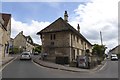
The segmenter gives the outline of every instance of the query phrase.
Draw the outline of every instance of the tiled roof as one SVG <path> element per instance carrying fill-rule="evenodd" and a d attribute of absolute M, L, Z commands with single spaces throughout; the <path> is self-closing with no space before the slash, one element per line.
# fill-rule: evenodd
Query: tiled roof
<path fill-rule="evenodd" d="M 23 31 L 22 31 L 18 34 L 17 35 L 14 39 L 21 34 L 22 34 L 22 35 L 27 42 L 31 44 L 32 46 L 34 44 L 32 38 L 29 36 L 27 36 L 23 35 Z M 27 38 L 32 41 L 31 43 L 28 41 L 27 40 Z"/>
<path fill-rule="evenodd" d="M 48 26 L 36 34 L 38 35 L 44 33 L 51 32 L 64 31 L 71 31 L 78 35 L 79 36 L 84 40 L 90 44 L 91 45 L 92 45 L 83 35 L 70 25 L 70 24 L 65 21 L 60 17 L 61 18 L 59 18 Z M 57 27 L 57 28 L 56 29 L 56 27 Z"/>
<path fill-rule="evenodd" d="M 113 51 L 118 48 L 119 49 L 120 49 L 120 45 L 117 46 L 110 50 L 110 52 Z"/>
<path fill-rule="evenodd" d="M 69 28 L 67 23 L 66 25 L 66 23 L 61 17 L 59 18 L 51 24 L 36 34 L 47 32 L 51 32 L 58 31 L 68 30 Z M 56 27 L 57 27 L 57 28 L 56 29 Z"/>
<path fill-rule="evenodd" d="M 3 27 L 6 31 L 7 30 L 7 26 L 9 21 L 11 18 L 11 14 L 1 13 L 0 14 L 1 16 L 2 14 L 2 18 L 4 21 Z"/>
<path fill-rule="evenodd" d="M 29 36 L 25 36 L 26 40 L 28 39 L 32 41 L 31 43 L 28 41 L 27 42 L 31 44 L 33 45 L 33 41 L 31 37 Z"/>

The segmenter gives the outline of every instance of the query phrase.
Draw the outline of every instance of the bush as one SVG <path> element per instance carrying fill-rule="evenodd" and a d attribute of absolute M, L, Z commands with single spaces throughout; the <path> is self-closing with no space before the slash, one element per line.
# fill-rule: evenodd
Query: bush
<path fill-rule="evenodd" d="M 19 49 L 14 47 L 13 49 L 13 53 L 16 53 L 14 54 L 19 53 Z"/>

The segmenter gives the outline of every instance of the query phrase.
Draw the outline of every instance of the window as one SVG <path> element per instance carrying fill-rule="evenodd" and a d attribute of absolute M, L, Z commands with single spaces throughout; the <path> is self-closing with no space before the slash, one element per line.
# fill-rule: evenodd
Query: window
<path fill-rule="evenodd" d="M 50 37 L 51 40 L 55 40 L 56 39 L 56 35 L 55 34 L 51 34 Z"/>
<path fill-rule="evenodd" d="M 79 55 L 79 49 L 77 49 L 77 55 Z"/>
<path fill-rule="evenodd" d="M 51 33 L 50 38 L 52 41 L 52 35 Z"/>
<path fill-rule="evenodd" d="M 51 45 L 54 45 L 54 42 L 51 42 Z"/>
<path fill-rule="evenodd" d="M 56 35 L 54 34 L 53 33 L 54 41 L 56 39 Z"/>
<path fill-rule="evenodd" d="M 85 42 L 85 50 L 87 46 Z"/>
<path fill-rule="evenodd" d="M 79 42 L 79 38 L 77 36 L 77 42 Z"/>
<path fill-rule="evenodd" d="M 75 40 L 75 34 L 74 36 L 74 42 Z"/>
<path fill-rule="evenodd" d="M 75 60 L 75 50 L 73 50 L 73 60 Z"/>
<path fill-rule="evenodd" d="M 83 40 L 81 40 L 81 44 L 83 45 Z"/>

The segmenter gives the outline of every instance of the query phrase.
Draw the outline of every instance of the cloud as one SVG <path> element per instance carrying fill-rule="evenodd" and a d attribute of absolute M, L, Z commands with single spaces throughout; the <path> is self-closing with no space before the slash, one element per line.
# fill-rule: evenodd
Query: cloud
<path fill-rule="evenodd" d="M 19 32 L 23 31 L 23 34 L 26 36 L 30 35 L 35 43 L 41 44 L 40 37 L 37 35 L 35 34 L 50 24 L 50 22 L 41 22 L 43 21 L 39 22 L 34 20 L 32 20 L 30 24 L 26 23 L 23 23 L 19 21 L 16 21 L 13 17 L 11 20 L 11 27 L 12 25 L 11 30 L 11 37 L 14 38 Z"/>
<path fill-rule="evenodd" d="M 99 43 L 100 45 L 100 31 L 102 32 L 103 38 L 103 42 L 108 48 L 112 48 L 116 46 L 118 43 L 118 0 L 90 0 L 87 2 L 88 0 L 84 0 L 87 1 L 83 4 L 81 4 L 74 10 L 74 14 L 69 14 L 73 16 L 69 16 L 69 22 L 73 27 L 77 29 L 77 25 L 79 22 L 80 26 L 80 31 L 90 42 L 94 44 L 95 43 Z M 20 31 L 24 31 L 24 34 L 27 35 L 31 35 L 35 43 L 41 43 L 40 40 L 39 36 L 36 35 L 37 32 L 41 30 L 45 27 L 50 24 L 50 22 L 46 22 L 40 21 L 40 22 L 33 20 L 32 19 L 30 24 L 17 21 L 13 18 L 12 19 L 12 35 L 10 35 L 14 38 Z M 55 3 L 53 3 L 48 5 L 55 7 L 59 7 L 59 4 Z M 55 2 L 58 1 L 58 2 L 61 0 L 55 0 Z"/>
<path fill-rule="evenodd" d="M 94 44 L 95 42 L 96 44 L 96 42 L 100 44 L 100 36 L 99 38 L 100 34 L 99 35 L 100 31 L 102 31 L 103 39 L 104 44 L 109 48 L 112 48 L 116 46 L 117 44 L 118 46 L 118 1 L 120 0 L 91 0 L 91 1 L 85 4 L 80 4 L 77 9 L 74 10 L 75 14 L 71 17 L 70 16 L 70 21 L 69 23 L 76 28 L 77 28 L 77 26 L 76 24 L 80 23 L 78 24 L 80 24 L 80 28 L 81 32 L 90 42 Z"/>

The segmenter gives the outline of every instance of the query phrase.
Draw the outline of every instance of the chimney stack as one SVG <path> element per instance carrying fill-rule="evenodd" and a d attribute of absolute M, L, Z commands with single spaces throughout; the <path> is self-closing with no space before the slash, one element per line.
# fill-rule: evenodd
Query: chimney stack
<path fill-rule="evenodd" d="M 23 34 L 23 31 L 19 32 L 22 34 Z"/>
<path fill-rule="evenodd" d="M 68 16 L 67 11 L 65 11 L 64 15 L 64 19 L 67 23 L 68 21 Z"/>
<path fill-rule="evenodd" d="M 78 32 L 80 32 L 80 27 L 78 23 L 77 30 L 78 28 Z"/>

